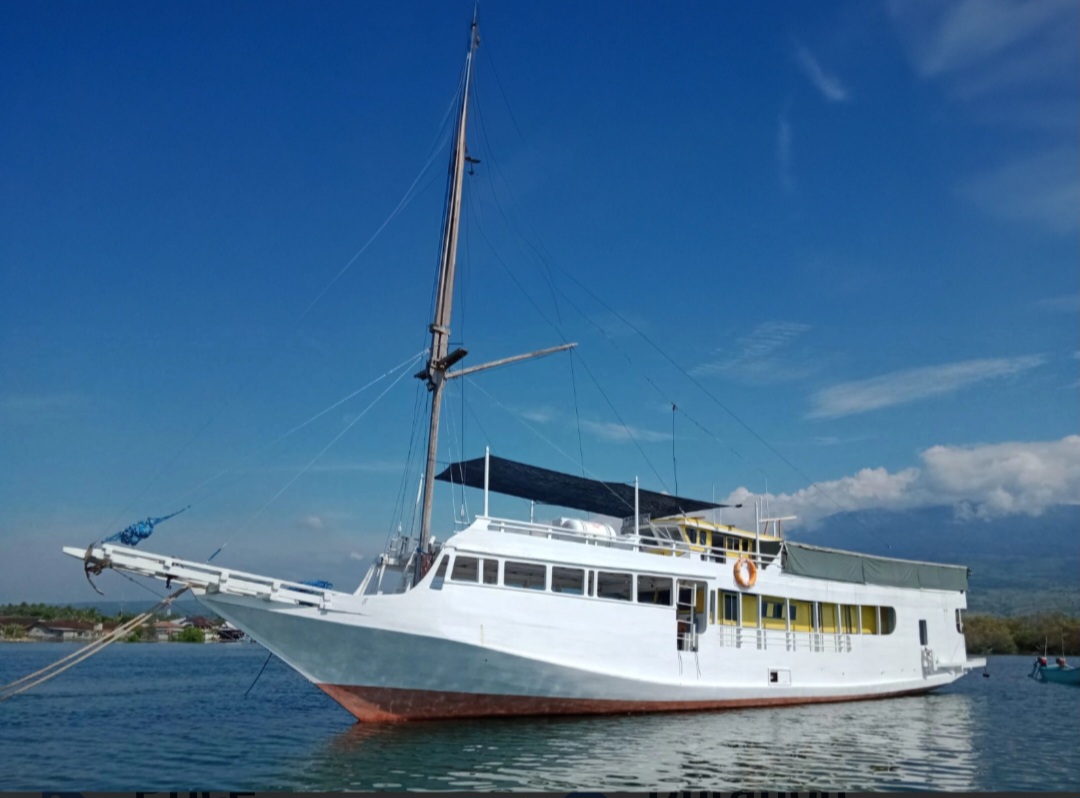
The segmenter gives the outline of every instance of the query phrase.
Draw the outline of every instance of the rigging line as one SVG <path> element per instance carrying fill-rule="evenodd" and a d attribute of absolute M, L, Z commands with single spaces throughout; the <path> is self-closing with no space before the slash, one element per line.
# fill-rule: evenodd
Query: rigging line
<path fill-rule="evenodd" d="M 15 681 L 0 687 L 0 702 L 5 701 L 39 684 L 51 679 L 100 651 L 152 617 L 156 611 L 166 606 L 189 588 L 185 585 L 174 592 L 149 610 L 122 624 L 107 635 L 36 671 Z M 19 685 L 24 685 L 16 689 L 12 689 Z M 39 676 L 35 681 L 29 681 Z"/>
<path fill-rule="evenodd" d="M 159 593 L 148 585 L 135 579 L 128 574 L 114 569 L 114 572 L 128 580 L 134 584 L 146 590 L 156 597 L 160 599 L 164 598 L 163 594 Z"/>
<path fill-rule="evenodd" d="M 216 410 L 196 431 L 170 459 L 158 469 L 138 494 L 127 503 L 124 507 L 101 531 L 95 540 L 99 540 L 112 530 L 129 511 L 157 482 L 166 471 L 182 456 L 210 425 L 215 420 Z"/>
<path fill-rule="evenodd" d="M 451 440 L 447 443 L 448 455 L 448 462 L 452 463 L 455 459 L 454 450 L 456 446 L 460 459 L 464 459 L 464 454 L 457 441 L 457 431 L 453 421 L 453 413 L 451 409 L 446 415 L 447 420 L 448 436 Z M 465 486 L 461 485 L 461 505 L 467 511 L 467 503 L 465 499 Z M 455 501 L 452 492 L 451 511 L 456 524 L 456 512 L 454 507 Z M 444 402 L 448 402 L 452 399 L 449 392 L 445 395 Z"/>
<path fill-rule="evenodd" d="M 404 520 L 408 486 L 411 481 L 410 477 L 413 472 L 413 460 L 416 441 L 421 429 L 421 423 L 420 418 L 423 407 L 424 385 L 418 381 L 415 387 L 413 409 L 413 418 L 410 427 L 410 436 L 404 465 L 398 487 L 397 496 L 384 543 L 384 551 L 395 531 L 395 524 L 402 526 Z"/>
<path fill-rule="evenodd" d="M 572 386 L 574 401 L 575 422 L 581 467 L 583 476 L 585 467 L 584 464 L 583 443 L 579 405 L 578 390 L 576 378 L 576 371 L 574 365 L 574 350 L 569 350 L 571 355 L 570 360 L 570 367 L 572 378 Z"/>
<path fill-rule="evenodd" d="M 151 611 L 135 617 L 116 628 L 107 635 L 28 675 L 6 685 L 0 687 L 0 702 L 7 700 L 56 676 L 98 652 L 117 639 L 128 634 L 152 616 Z M 42 674 L 46 674 L 35 680 L 32 680 Z"/>
<path fill-rule="evenodd" d="M 576 464 L 574 458 L 552 441 L 541 433 L 518 414 L 514 413 L 511 409 L 487 391 L 470 377 L 467 377 L 473 385 L 498 406 L 506 412 L 570 462 Z M 634 510 L 634 506 L 608 486 L 605 481 L 587 469 L 583 468 L 583 473 L 600 483 L 611 493 L 613 497 L 626 506 L 632 516 Z"/>
<path fill-rule="evenodd" d="M 575 279 L 575 283 L 587 293 L 621 322 L 632 329 L 649 343 L 652 348 L 657 350 L 663 356 L 665 360 L 673 365 L 678 369 L 680 374 L 688 377 L 699 388 L 718 405 L 722 408 L 733 418 L 745 427 L 745 423 L 735 416 L 731 410 L 721 402 L 698 382 L 693 380 L 675 361 L 654 343 L 639 329 L 628 321 L 620 314 L 609 306 L 601 299 L 594 294 L 579 282 Z M 627 364 L 635 365 L 630 356 L 626 354 L 615 340 L 607 332 L 604 328 L 598 324 L 587 314 L 580 308 L 561 290 L 561 294 L 570 307 L 576 310 L 584 320 L 596 328 L 599 333 L 611 344 L 611 347 L 621 354 Z M 724 438 L 709 430 L 700 422 L 695 420 L 688 414 L 686 410 L 680 408 L 682 414 L 698 425 L 701 430 L 714 439 L 717 443 L 724 444 L 733 455 L 763 474 L 768 475 L 768 472 L 747 460 L 738 449 L 736 449 L 726 442 Z M 642 376 L 650 385 L 655 390 L 664 397 L 667 402 L 671 402 L 671 398 L 647 375 L 643 373 Z M 566 270 L 560 269 L 565 274 Z M 782 457 L 778 451 L 778 456 Z"/>
<path fill-rule="evenodd" d="M 445 146 L 450 136 L 447 123 L 461 93 L 465 75 L 462 74 L 457 88 L 439 126 L 436 139 L 432 146 L 428 159 L 407 189 L 391 213 L 370 238 L 331 279 L 309 304 L 300 317 L 297 323 L 301 323 L 326 293 L 370 246 L 390 223 L 415 197 L 414 190 Z"/>
<path fill-rule="evenodd" d="M 666 482 L 662 477 L 651 460 L 645 452 L 637 438 L 618 412 L 610 398 L 595 375 L 589 367 L 587 362 L 582 358 L 582 366 L 611 410 L 619 421 L 627 435 L 644 459 L 664 490 L 668 490 Z"/>
<path fill-rule="evenodd" d="M 524 241 L 532 251 L 532 255 L 544 267 L 538 270 L 552 297 L 555 313 L 559 326 L 563 323 L 561 311 L 551 271 L 538 247 L 521 233 L 520 226 L 507 212 L 502 203 L 498 200 L 499 195 L 490 171 L 485 173 L 493 202 L 508 229 L 516 235 L 515 241 Z M 494 155 L 495 149 L 488 141 L 487 130 L 483 123 L 483 118 L 478 99 L 477 102 L 477 118 L 480 123 L 479 131 L 484 143 L 488 159 L 500 178 L 505 189 L 511 200 L 516 203 L 516 198 L 510 183 L 502 170 L 501 163 Z M 519 247 L 528 261 L 530 253 L 520 246 Z M 533 236 L 537 235 L 533 228 Z"/>
<path fill-rule="evenodd" d="M 454 181 L 454 170 L 451 164 L 447 172 L 443 204 L 444 211 L 443 225 L 440 231 L 439 246 L 435 272 L 436 279 L 432 281 L 429 310 L 429 318 L 434 316 L 441 282 L 440 278 L 442 270 L 442 255 L 447 243 L 446 239 L 447 231 L 446 225 L 450 207 L 452 203 L 452 197 Z M 466 82 L 468 71 L 468 59 L 460 72 L 458 88 L 451 106 L 467 102 L 468 97 L 462 94 L 467 90 Z M 455 139 L 458 132 L 455 124 L 454 135 Z M 451 161 L 453 161 L 453 149 L 451 149 Z M 455 140 L 454 149 L 458 145 Z"/>
<path fill-rule="evenodd" d="M 422 405 L 422 398 L 421 394 L 422 384 L 418 381 L 414 387 L 412 416 L 409 428 L 410 432 L 404 459 L 395 496 L 394 508 L 392 512 L 387 531 L 387 541 L 391 537 L 394 531 L 395 524 L 400 524 L 404 514 L 405 497 L 412 467 L 414 446 L 417 437 Z"/>
<path fill-rule="evenodd" d="M 448 138 L 446 123 L 460 93 L 464 77 L 463 75 L 440 124 L 438 132 L 428 159 L 390 214 L 368 240 L 324 287 L 309 304 L 301 314 L 295 324 L 293 335 L 307 316 L 326 293 L 371 245 L 385 229 L 415 197 L 414 189 L 434 162 L 437 155 L 442 151 Z M 242 383 L 235 392 L 220 403 L 201 426 L 196 430 L 173 457 L 157 470 L 145 486 L 104 528 L 101 533 L 103 535 L 115 526 L 118 522 L 157 482 L 161 477 L 201 436 L 228 404 L 243 391 L 246 383 Z M 263 366 L 267 363 L 274 352 L 271 352 Z"/>
<path fill-rule="evenodd" d="M 481 421 L 479 416 L 473 408 L 469 405 L 468 410 L 469 414 L 480 430 L 486 446 L 490 447 L 492 444 L 492 439 Z"/>
<path fill-rule="evenodd" d="M 556 267 L 579 287 L 635 332 L 687 379 L 772 453 L 805 480 L 814 489 L 820 492 L 841 509 L 845 509 L 823 490 L 800 468 L 775 448 L 708 389 L 646 335 L 643 331 L 612 308 L 570 273 L 560 267 Z"/>
<path fill-rule="evenodd" d="M 648 465 L 650 470 L 666 491 L 667 484 L 640 444 L 634 434 L 621 416 L 602 385 L 582 356 L 581 366 L 589 376 L 597 390 L 620 423 L 623 429 L 642 457 Z M 491 247 L 491 252 L 513 282 L 540 315 L 540 317 L 554 329 L 556 334 L 566 342 L 566 337 L 562 330 L 558 328 L 540 308 L 507 264 L 496 251 L 495 247 Z M 484 232 L 483 226 L 477 224 L 476 228 L 490 248 L 491 243 Z"/>
<path fill-rule="evenodd" d="M 764 445 L 775 455 L 784 462 L 809 483 L 812 488 L 818 491 L 843 511 L 844 507 L 822 489 L 799 468 L 764 439 L 744 422 L 728 407 L 689 374 L 635 326 L 630 324 L 611 308 L 598 299 L 611 312 L 633 329 L 695 385 Z M 524 144 L 528 145 L 514 114 L 495 66 L 490 45 L 485 47 L 486 61 L 490 67 L 519 138 Z M 548 285 L 552 285 L 550 274 L 551 266 L 543 255 L 529 242 L 535 253 L 540 259 L 548 273 Z M 499 163 L 489 154 L 489 158 L 492 162 L 495 169 L 503 179 L 512 197 L 513 193 L 501 170 Z M 702 425 L 691 418 L 694 423 L 718 442 L 724 442 L 721 438 L 708 430 Z M 598 300 L 595 295 L 569 274 L 577 285 Z M 745 458 L 729 444 L 725 444 L 733 453 L 745 462 Z M 513 226 L 506 217 L 501 205 L 496 201 L 497 206 L 509 225 Z M 481 132 L 485 139 L 487 134 L 486 127 L 481 126 Z M 646 375 L 646 378 L 654 388 L 660 389 Z M 478 118 L 482 118 L 477 101 L 477 112 Z M 764 470 L 757 466 L 753 466 L 764 474 Z M 554 304 L 558 315 L 558 301 Z M 565 270 L 560 267 L 556 266 L 565 274 Z M 564 293 L 562 298 L 567 299 Z M 690 416 L 683 411 L 685 415 Z"/>
<path fill-rule="evenodd" d="M 227 474 L 238 470 L 240 466 L 253 460 L 259 455 L 311 424 L 326 414 L 359 395 L 399 370 L 415 364 L 428 350 L 424 349 L 405 360 L 334 403 L 243 458 L 234 465 L 226 468 L 185 492 L 177 502 L 185 501 L 196 492 Z M 199 503 L 207 500 L 235 482 L 235 480 L 199 498 Z"/>
<path fill-rule="evenodd" d="M 556 287 L 551 272 L 551 267 L 546 256 L 537 246 L 518 231 L 519 238 L 527 243 L 542 267 L 540 272 L 549 289 L 553 294 L 553 303 L 558 321 L 558 326 L 552 323 L 539 309 L 529 296 L 530 302 L 536 307 L 542 318 L 562 336 L 561 325 L 563 321 L 558 299 L 559 295 L 590 323 L 594 325 L 624 358 L 633 366 L 633 361 L 629 358 L 607 333 L 572 302 L 566 294 Z M 502 205 L 498 200 L 498 195 L 489 176 L 488 180 L 494 203 L 508 226 L 513 229 L 517 230 L 517 226 L 507 215 Z M 493 155 L 489 155 L 489 159 L 502 179 L 508 193 L 513 197 L 513 190 L 503 174 L 500 163 Z M 706 429 L 699 423 L 695 421 L 711 438 L 724 445 L 738 457 L 745 462 L 745 458 L 737 451 L 716 434 Z M 662 396 L 670 401 L 667 396 L 647 374 L 640 375 Z M 573 369 L 573 359 L 571 358 L 572 377 L 575 381 L 574 387 L 576 400 L 576 373 Z M 487 134 L 486 127 L 481 126 L 481 132 L 485 139 Z M 753 467 L 765 474 L 764 470 L 757 466 Z M 509 111 L 509 104 L 504 95 L 505 100 Z M 579 418 L 579 438 L 580 436 L 580 416 Z M 580 460 L 584 461 L 583 455 Z M 489 150 L 493 149 L 488 145 Z M 522 140 L 524 144 L 524 136 Z"/>
<path fill-rule="evenodd" d="M 342 430 L 298 473 L 291 478 L 278 492 L 261 507 L 229 538 L 208 558 L 208 562 L 215 557 L 238 535 L 242 533 L 273 503 L 294 483 L 310 469 L 326 452 L 373 408 L 389 391 L 393 389 L 408 372 L 403 370 L 400 375 L 354 419 Z"/>
<path fill-rule="evenodd" d="M 678 495 L 678 482 L 677 471 L 676 448 L 676 438 L 675 421 L 677 409 L 676 403 L 672 403 L 672 455 L 673 471 L 675 490 L 675 494 Z"/>

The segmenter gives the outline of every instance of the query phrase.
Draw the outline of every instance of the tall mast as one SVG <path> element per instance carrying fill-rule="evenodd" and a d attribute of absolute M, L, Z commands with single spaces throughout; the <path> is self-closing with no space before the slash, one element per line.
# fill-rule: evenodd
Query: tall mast
<path fill-rule="evenodd" d="M 447 370 L 465 355 L 461 349 L 448 357 L 448 351 L 464 168 L 466 157 L 466 119 L 472 76 L 473 56 L 479 44 L 477 16 L 474 10 L 465 65 L 465 78 L 450 167 L 451 179 L 443 228 L 440 265 L 434 319 L 430 327 L 432 338 L 430 356 L 425 370 L 416 376 L 426 380 L 432 394 L 427 456 L 423 492 L 419 546 L 421 556 L 426 550 L 429 542 L 442 392 L 445 384 Z M 421 575 L 423 556 L 416 560 L 415 583 Z"/>

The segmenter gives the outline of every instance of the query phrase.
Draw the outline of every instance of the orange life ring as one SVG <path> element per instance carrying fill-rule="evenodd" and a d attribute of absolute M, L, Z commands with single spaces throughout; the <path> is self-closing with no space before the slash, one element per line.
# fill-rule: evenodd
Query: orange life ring
<path fill-rule="evenodd" d="M 750 588 L 755 584 L 757 576 L 757 568 L 751 559 L 745 556 L 741 556 L 734 564 L 734 578 L 737 584 L 744 588 Z"/>

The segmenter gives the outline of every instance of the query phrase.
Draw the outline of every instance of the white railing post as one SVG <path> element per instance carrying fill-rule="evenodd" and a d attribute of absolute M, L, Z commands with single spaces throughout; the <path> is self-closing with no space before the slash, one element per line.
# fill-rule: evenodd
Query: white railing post
<path fill-rule="evenodd" d="M 635 476 L 635 480 L 634 484 L 635 488 L 635 502 L 634 506 L 635 524 L 635 535 L 640 535 L 640 522 L 639 499 L 639 482 L 638 477 Z"/>
<path fill-rule="evenodd" d="M 490 447 L 485 447 L 485 459 L 484 482 L 484 516 L 489 517 L 489 488 L 490 466 Z"/>

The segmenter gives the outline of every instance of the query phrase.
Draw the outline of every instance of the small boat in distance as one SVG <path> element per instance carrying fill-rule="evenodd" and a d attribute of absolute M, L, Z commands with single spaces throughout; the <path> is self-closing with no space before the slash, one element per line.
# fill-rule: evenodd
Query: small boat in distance
<path fill-rule="evenodd" d="M 63 549 L 94 572 L 110 568 L 188 585 L 201 603 L 274 653 L 362 721 L 578 713 L 618 713 L 790 705 L 919 694 L 947 685 L 986 661 L 967 658 L 962 622 L 968 591 L 968 568 L 864 555 L 801 544 L 785 538 L 776 518 L 747 530 L 710 520 L 705 513 L 723 505 L 643 489 L 631 483 L 585 478 L 490 455 L 455 462 L 435 473 L 441 395 L 448 381 L 507 361 L 453 370 L 467 352 L 448 349 L 466 146 L 466 128 L 473 59 L 479 41 L 475 16 L 469 38 L 452 155 L 429 357 L 421 374 L 431 399 L 426 466 L 418 531 L 393 539 L 354 591 L 344 592 L 106 543 Z M 432 492 L 438 480 L 482 491 L 484 508 L 466 527 L 438 542 L 432 534 Z M 622 520 L 611 525 L 574 517 L 543 521 L 502 518 L 489 514 L 488 496 L 494 492 L 577 512 Z M 517 360 L 574 346 L 570 344 L 509 359 Z"/>
<path fill-rule="evenodd" d="M 1041 656 L 1036 659 L 1034 667 L 1029 677 L 1043 683 L 1059 684 L 1080 687 L 1080 668 L 1068 665 L 1064 657 L 1057 658 L 1055 666 L 1051 667 L 1045 656 Z"/>

